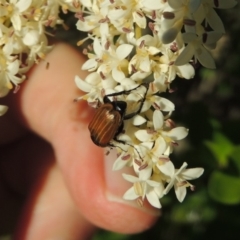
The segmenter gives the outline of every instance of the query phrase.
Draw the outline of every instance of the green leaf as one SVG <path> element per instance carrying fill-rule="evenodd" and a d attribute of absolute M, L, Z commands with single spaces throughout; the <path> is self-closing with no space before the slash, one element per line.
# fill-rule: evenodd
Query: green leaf
<path fill-rule="evenodd" d="M 240 146 L 237 146 L 232 153 L 231 158 L 233 161 L 238 170 L 239 175 L 240 173 Z"/>
<path fill-rule="evenodd" d="M 217 132 L 213 134 L 213 140 L 211 141 L 205 141 L 205 144 L 211 152 L 221 167 L 226 167 L 228 164 L 228 159 L 234 149 L 234 146 L 230 140 L 221 133 Z"/>
<path fill-rule="evenodd" d="M 231 176 L 218 171 L 214 171 L 216 172 L 213 172 L 210 178 L 208 186 L 209 195 L 215 200 L 222 203 L 227 204 L 236 204 L 240 203 L 240 178 Z"/>
<path fill-rule="evenodd" d="M 206 189 L 201 190 L 203 191 L 197 191 L 192 194 L 188 195 L 188 197 L 180 204 L 173 205 L 171 209 L 171 222 L 180 223 L 192 223 L 199 224 L 197 223 L 209 222 L 213 221 L 217 214 L 216 211 L 217 211 L 214 207 L 209 205 L 209 197 L 208 197 Z"/>

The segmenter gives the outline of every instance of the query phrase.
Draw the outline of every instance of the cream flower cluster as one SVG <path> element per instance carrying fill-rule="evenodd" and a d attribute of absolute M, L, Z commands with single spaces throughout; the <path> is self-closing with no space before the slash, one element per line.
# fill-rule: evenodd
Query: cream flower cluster
<path fill-rule="evenodd" d="M 161 97 L 161 93 L 169 91 L 171 82 L 178 76 L 185 79 L 193 78 L 195 71 L 193 66 L 197 62 L 208 68 L 215 68 L 215 64 L 210 52 L 225 31 L 222 22 L 214 9 L 227 9 L 236 5 L 237 0 L 88 0 L 0 0 L 0 97 L 6 96 L 10 89 L 18 90 L 20 84 L 26 77 L 26 73 L 32 65 L 39 62 L 51 48 L 48 43 L 46 27 L 53 27 L 57 24 L 64 24 L 58 15 L 61 10 L 65 13 L 69 11 L 75 13 L 77 30 L 89 33 L 87 37 L 78 42 L 79 46 L 86 41 L 88 45 L 84 51 L 88 58 L 81 68 L 90 72 L 85 80 L 76 75 L 75 80 L 77 87 L 86 93 L 77 100 L 85 100 L 92 106 L 97 107 L 103 104 L 104 96 L 115 93 L 113 97 L 108 98 L 112 101 L 124 101 L 127 105 L 126 114 L 133 116 L 123 121 L 123 131 L 110 141 L 111 146 L 115 146 L 119 155 L 113 165 L 113 170 L 119 170 L 126 166 L 134 169 L 135 175 L 122 174 L 125 179 L 134 185 L 122 196 L 128 200 L 137 200 L 141 206 L 146 198 L 153 207 L 161 208 L 160 199 L 174 187 L 177 198 L 181 203 L 186 195 L 186 188 L 195 189 L 188 181 L 199 177 L 204 172 L 202 168 L 187 169 L 187 163 L 183 163 L 182 167 L 176 169 L 169 156 L 180 141 L 187 136 L 189 130 L 184 127 L 176 127 L 173 121 L 170 117 L 175 108 L 174 104 L 166 98 Z M 7 106 L 0 105 L 0 116 L 6 112 Z"/>
<path fill-rule="evenodd" d="M 136 112 L 140 104 L 144 101 L 140 113 L 127 120 L 124 120 L 124 130 L 109 143 L 116 147 L 118 157 L 113 165 L 113 170 L 119 170 L 126 166 L 134 168 L 135 175 L 123 174 L 124 179 L 132 183 L 132 187 L 122 197 L 127 200 L 136 200 L 141 206 L 146 198 L 153 207 L 161 208 L 160 200 L 174 186 L 177 199 L 182 202 L 186 195 L 186 188 L 195 189 L 188 181 L 200 177 L 203 172 L 202 168 L 186 169 L 188 163 L 184 162 L 181 168 L 177 170 L 169 157 L 177 143 L 188 135 L 188 129 L 181 127 L 176 127 L 174 123 L 170 118 L 171 114 L 174 110 L 174 104 L 161 96 L 162 92 L 169 91 L 171 82 L 178 76 L 187 79 L 192 79 L 195 73 L 193 66 L 198 60 L 204 67 L 215 68 L 214 61 L 209 50 L 215 47 L 217 42 L 224 33 L 224 27 L 214 8 L 230 8 L 236 4 L 236 0 L 107 0 L 82 0 L 82 11 L 77 14 L 78 21 L 76 25 L 78 30 L 88 32 L 88 37 L 81 42 L 88 40 L 92 42 L 84 51 L 88 58 L 81 68 L 90 72 L 86 79 L 76 76 L 75 81 L 78 87 L 87 93 L 77 99 L 87 100 L 90 105 L 97 107 L 99 102 L 103 103 L 104 96 L 119 92 L 123 93 L 110 97 L 111 101 L 125 101 L 127 105 L 127 114 Z"/>
<path fill-rule="evenodd" d="M 53 27 L 57 24 L 62 24 L 63 22 L 59 17 L 60 7 L 65 12 L 68 10 L 76 12 L 80 10 L 80 3 L 75 0 L 67 0 L 69 1 L 60 0 L 0 0 L 0 97 L 4 97 L 12 88 L 16 92 L 19 88 L 19 84 L 26 79 L 26 73 L 34 64 L 39 62 L 39 60 L 44 59 L 45 55 L 51 48 L 48 44 L 46 27 Z M 7 110 L 7 106 L 0 105 L 0 116 L 4 114 Z"/>

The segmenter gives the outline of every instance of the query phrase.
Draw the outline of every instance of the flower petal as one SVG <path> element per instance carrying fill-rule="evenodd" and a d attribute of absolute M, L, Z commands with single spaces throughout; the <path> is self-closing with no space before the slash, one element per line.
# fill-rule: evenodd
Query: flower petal
<path fill-rule="evenodd" d="M 28 9 L 30 6 L 32 2 L 32 0 L 19 0 L 16 4 L 16 6 L 20 12 L 22 12 Z"/>
<path fill-rule="evenodd" d="M 127 190 L 123 196 L 123 199 L 128 200 L 134 200 L 138 198 L 139 196 L 135 193 L 134 188 L 135 187 L 131 187 L 131 188 Z"/>
<path fill-rule="evenodd" d="M 168 161 L 164 163 L 160 165 L 161 164 L 157 164 L 158 169 L 164 174 L 171 178 L 173 177 L 175 172 L 175 168 L 172 162 L 173 161 Z"/>
<path fill-rule="evenodd" d="M 163 44 L 168 44 L 174 41 L 177 36 L 178 32 L 178 29 L 176 28 L 171 28 L 167 30 L 163 33 L 162 37 L 161 41 L 162 39 Z"/>
<path fill-rule="evenodd" d="M 161 205 L 159 200 L 158 197 L 154 191 L 155 190 L 152 190 L 146 194 L 146 197 L 148 201 L 152 206 L 157 208 L 161 208 Z"/>
<path fill-rule="evenodd" d="M 171 112 L 175 110 L 175 105 L 169 100 L 168 99 L 157 96 L 155 96 L 153 97 L 154 101 L 161 111 L 164 111 Z"/>
<path fill-rule="evenodd" d="M 116 49 L 116 53 L 119 59 L 121 60 L 126 58 L 131 52 L 133 48 L 133 45 L 129 44 L 122 44 Z"/>
<path fill-rule="evenodd" d="M 137 139 L 143 142 L 153 141 L 153 134 L 149 133 L 147 130 L 141 129 L 143 130 L 139 130 L 135 132 L 135 135 Z"/>
<path fill-rule="evenodd" d="M 199 61 L 200 62 L 202 66 L 207 67 L 205 68 L 215 69 L 216 67 L 214 60 L 211 54 L 203 47 L 199 48 L 196 52 L 196 56 Z"/>
<path fill-rule="evenodd" d="M 171 139 L 175 141 L 176 140 L 180 140 L 184 138 L 188 135 L 188 129 L 184 127 L 178 127 L 174 128 L 168 132 L 163 132 L 162 135 L 170 137 Z"/>
<path fill-rule="evenodd" d="M 203 168 L 188 168 L 190 169 L 186 169 L 181 172 L 181 177 L 182 177 L 187 180 L 190 180 L 198 178 L 203 174 L 204 170 Z"/>
<path fill-rule="evenodd" d="M 175 185 L 175 193 L 177 198 L 179 202 L 182 202 L 183 201 L 185 197 L 187 192 L 186 187 L 182 186 L 179 186 L 181 187 Z"/>
<path fill-rule="evenodd" d="M 147 120 L 143 117 L 139 115 L 137 115 L 133 117 L 132 122 L 134 126 L 139 126 L 145 123 Z"/>
<path fill-rule="evenodd" d="M 136 23 L 140 28 L 144 29 L 146 28 L 146 24 L 147 22 L 145 16 L 140 15 L 138 12 L 133 12 L 132 14 L 134 22 L 136 22 Z"/>
<path fill-rule="evenodd" d="M 112 170 L 115 171 L 119 170 L 126 166 L 126 164 L 129 162 L 126 160 L 122 160 L 122 158 L 125 153 L 123 152 L 115 161 L 113 165 Z"/>
<path fill-rule="evenodd" d="M 92 71 L 96 70 L 96 69 L 98 65 L 98 64 L 95 58 L 91 58 L 84 62 L 84 64 L 83 64 L 81 69 L 84 70 Z"/>
<path fill-rule="evenodd" d="M 96 38 L 98 37 L 94 38 L 93 46 L 95 54 L 99 57 L 101 57 L 103 53 L 102 48 L 102 46 L 98 38 Z"/>
<path fill-rule="evenodd" d="M 224 33 L 225 33 L 225 29 L 221 19 L 218 15 L 214 9 L 210 8 L 209 11 L 206 16 L 206 19 L 212 29 L 219 32 Z"/>
<path fill-rule="evenodd" d="M 157 110 L 155 110 L 153 114 L 153 121 L 154 129 L 156 130 L 160 130 L 162 128 L 164 121 L 164 117 L 161 111 Z"/>
<path fill-rule="evenodd" d="M 128 174 L 123 173 L 122 175 L 124 179 L 128 181 L 133 183 L 138 182 L 139 182 L 139 178 L 136 177 Z"/>
<path fill-rule="evenodd" d="M 194 48 L 192 44 L 188 44 L 183 50 L 177 58 L 174 64 L 177 66 L 183 65 L 189 62 L 192 58 L 194 54 Z"/>
<path fill-rule="evenodd" d="M 194 77 L 195 73 L 195 71 L 192 65 L 188 64 L 184 64 L 186 65 L 178 66 L 177 69 L 177 75 L 182 78 L 186 79 L 190 79 Z"/>
<path fill-rule="evenodd" d="M 167 148 L 167 144 L 163 137 L 161 136 L 157 138 L 155 142 L 154 146 L 152 150 L 152 152 L 157 158 L 162 155 L 163 155 Z"/>
<path fill-rule="evenodd" d="M 202 0 L 190 0 L 189 3 L 189 7 L 190 13 L 192 13 L 196 11 L 202 3 Z"/>
<path fill-rule="evenodd" d="M 139 178 L 141 181 L 145 181 L 149 179 L 151 177 L 152 171 L 152 165 L 148 164 L 148 165 L 147 167 L 143 169 L 138 172 L 139 174 Z M 157 183 L 154 181 L 148 180 L 151 182 Z"/>
<path fill-rule="evenodd" d="M 125 77 L 125 75 L 122 71 L 118 71 L 120 70 L 116 67 L 112 69 L 112 75 L 113 79 L 117 81 L 117 82 L 121 82 Z"/>
<path fill-rule="evenodd" d="M 79 89 L 85 92 L 90 92 L 92 88 L 92 86 L 84 81 L 78 76 L 75 76 L 75 83 Z"/>

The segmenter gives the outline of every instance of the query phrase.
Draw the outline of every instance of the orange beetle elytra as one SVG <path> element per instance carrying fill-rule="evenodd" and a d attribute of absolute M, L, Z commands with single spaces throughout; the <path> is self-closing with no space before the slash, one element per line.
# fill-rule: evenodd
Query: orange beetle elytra
<path fill-rule="evenodd" d="M 103 99 L 103 103 L 96 111 L 88 127 L 90 132 L 91 139 L 97 146 L 101 147 L 114 146 L 110 143 L 113 139 L 118 142 L 125 143 L 122 141 L 117 139 L 117 136 L 122 132 L 124 125 L 123 121 L 131 118 L 140 113 L 145 100 L 148 89 L 149 84 L 141 84 L 135 88 L 128 91 L 123 91 L 111 94 L 105 95 Z M 127 103 L 124 101 L 110 101 L 109 97 L 122 95 L 123 94 L 127 94 L 143 85 L 146 87 L 146 91 L 144 97 L 143 97 L 138 110 L 132 113 L 125 115 L 127 107 Z"/>

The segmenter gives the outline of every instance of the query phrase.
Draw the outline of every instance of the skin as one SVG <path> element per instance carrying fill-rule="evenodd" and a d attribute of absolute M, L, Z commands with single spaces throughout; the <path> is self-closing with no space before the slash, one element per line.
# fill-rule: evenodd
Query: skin
<path fill-rule="evenodd" d="M 44 239 L 59 240 L 90 239 L 98 227 L 121 233 L 135 233 L 143 231 L 151 227 L 157 219 L 159 212 L 151 208 L 146 203 L 142 208 L 137 206 L 134 202 L 122 201 L 122 195 L 130 186 L 121 176 L 121 172 L 113 172 L 111 168 L 116 156 L 113 151 L 106 157 L 105 150 L 94 145 L 89 136 L 88 124 L 94 112 L 83 100 L 74 104 L 73 99 L 84 94 L 77 89 L 74 82 L 74 76 L 79 75 L 83 80 L 88 73 L 81 71 L 81 66 L 85 60 L 83 56 L 67 45 L 58 43 L 42 62 L 33 68 L 28 74 L 28 78 L 21 86 L 20 90 L 15 94 L 11 92 L 7 97 L 1 99 L 1 104 L 6 104 L 11 108 L 0 120 L 1 143 L 0 160 L 0 193 L 1 197 L 0 224 L 6 222 L 6 216 L 10 216 L 13 211 L 17 212 L 21 207 L 21 213 L 15 230 L 14 239 L 29 239 L 40 240 Z M 49 68 L 45 67 L 49 61 Z"/>

